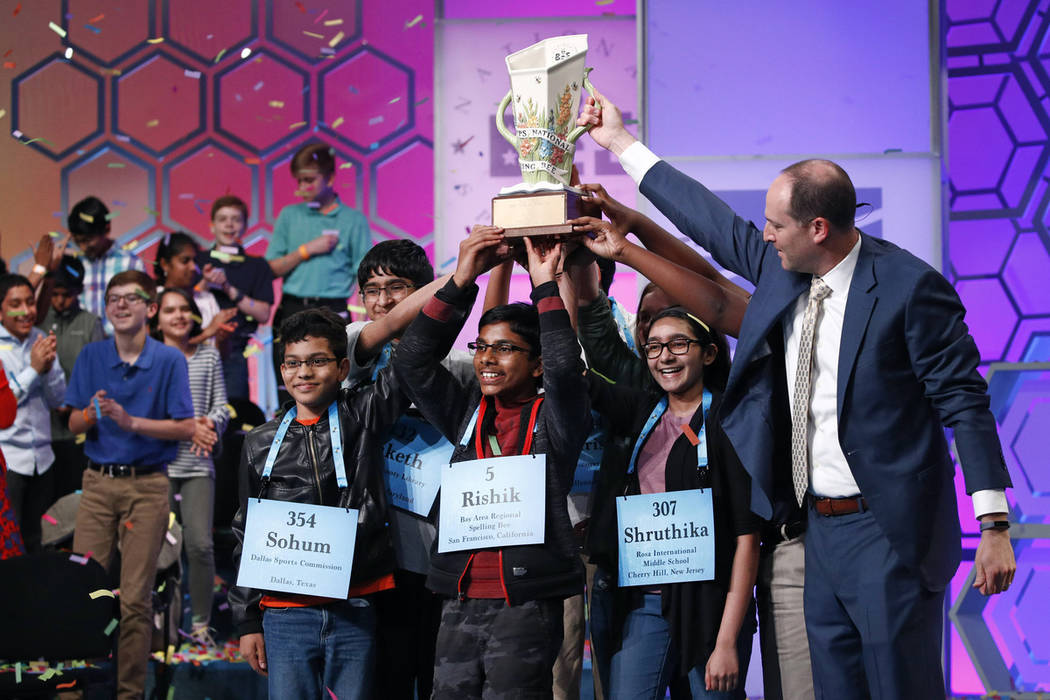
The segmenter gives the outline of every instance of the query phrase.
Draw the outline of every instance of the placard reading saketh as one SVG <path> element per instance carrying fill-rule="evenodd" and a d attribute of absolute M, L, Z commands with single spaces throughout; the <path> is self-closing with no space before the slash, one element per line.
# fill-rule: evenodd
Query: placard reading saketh
<path fill-rule="evenodd" d="M 540 543 L 544 542 L 546 456 L 541 454 L 500 457 L 454 463 L 442 468 L 438 536 L 438 552 L 445 552 Z"/>
<path fill-rule="evenodd" d="M 619 543 L 619 586 L 654 585 L 714 579 L 714 531 L 711 489 L 702 489 L 620 497 L 616 498 Z"/>
<path fill-rule="evenodd" d="M 358 510 L 254 498 L 248 501 L 243 549 L 236 585 L 257 589 L 344 599 L 348 593 L 355 545 Z"/>
<path fill-rule="evenodd" d="M 434 426 L 413 416 L 402 416 L 391 430 L 389 438 L 383 447 L 384 467 L 384 478 L 391 505 L 401 508 L 425 517 L 429 514 L 441 484 L 441 471 L 449 464 L 454 448 Z"/>

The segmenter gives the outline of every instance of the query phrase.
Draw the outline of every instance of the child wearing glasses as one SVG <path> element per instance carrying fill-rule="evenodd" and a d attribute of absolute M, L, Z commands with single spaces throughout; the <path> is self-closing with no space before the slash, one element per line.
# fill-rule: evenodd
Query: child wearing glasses
<path fill-rule="evenodd" d="M 404 387 L 424 416 L 456 446 L 450 461 L 454 464 L 490 458 L 503 478 L 525 479 L 545 495 L 542 506 L 524 504 L 520 509 L 542 519 L 542 539 L 516 545 L 463 549 L 434 546 L 427 586 L 444 599 L 438 636 L 432 698 L 551 697 L 552 670 L 563 636 L 563 600 L 583 591 L 583 572 L 567 510 L 567 498 L 580 452 L 590 427 L 589 405 L 579 346 L 554 278 L 562 253 L 560 244 L 539 249 L 526 239 L 534 305 L 514 304 L 494 307 L 481 316 L 477 340 L 468 345 L 474 352 L 475 383 L 463 385 L 439 364 L 468 316 L 477 294 L 476 277 L 510 256 L 501 228 L 478 227 L 461 243 L 455 275 L 427 304 L 403 336 L 393 362 Z M 446 490 L 443 481 L 438 520 L 457 511 L 461 494 Z M 504 457 L 532 455 L 535 459 L 508 473 L 498 466 Z M 472 493 L 462 494 L 463 506 L 475 504 Z M 514 499 L 514 488 L 501 492 Z"/>
<path fill-rule="evenodd" d="M 267 676 L 271 698 L 320 698 L 328 692 L 342 700 L 370 697 L 374 677 L 376 624 L 373 595 L 393 587 L 394 556 L 387 529 L 386 504 L 378 439 L 408 406 L 389 368 L 379 372 L 373 385 L 360 391 L 340 390 L 350 368 L 343 320 L 329 309 L 309 309 L 290 315 L 279 328 L 282 378 L 292 398 L 273 420 L 252 430 L 246 437 L 241 456 L 241 505 L 232 524 L 238 543 L 233 553 L 240 583 L 229 594 L 242 655 L 256 672 Z M 298 530 L 287 536 L 286 509 L 279 508 L 280 522 L 259 521 L 259 505 L 275 502 L 317 506 L 310 517 L 339 518 L 347 508 L 358 510 L 352 562 L 331 556 L 304 562 L 305 552 L 329 553 L 333 539 L 349 539 L 345 521 L 323 541 L 312 519 L 303 527 L 306 511 L 300 512 Z M 260 586 L 249 586 L 240 582 L 259 556 L 252 547 L 292 562 L 288 576 L 265 576 Z M 313 595 L 311 591 L 322 569 L 349 571 L 348 589 L 341 589 L 338 596 Z"/>
<path fill-rule="evenodd" d="M 121 620 L 118 645 L 117 696 L 124 699 L 143 696 L 152 634 L 152 589 L 159 554 L 169 519 L 167 464 L 176 457 L 179 441 L 193 439 L 195 429 L 186 360 L 180 351 L 148 337 L 147 321 L 157 313 L 155 282 L 143 272 L 130 270 L 113 275 L 105 291 L 106 315 L 113 328 L 114 337 L 86 345 L 77 358 L 65 396 L 65 404 L 72 408 L 68 425 L 73 434 L 87 433 L 84 449 L 90 463 L 83 475 L 83 491 L 75 523 L 73 550 L 88 554 L 108 568 L 119 541 L 121 554 L 120 581 Z"/>

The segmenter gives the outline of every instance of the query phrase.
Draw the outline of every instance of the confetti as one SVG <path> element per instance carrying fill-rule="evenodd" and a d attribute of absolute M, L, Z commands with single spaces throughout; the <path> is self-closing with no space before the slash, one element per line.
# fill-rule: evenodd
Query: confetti
<path fill-rule="evenodd" d="M 256 165 L 262 163 L 258 157 L 247 157 L 243 160 L 247 164 L 252 164 Z"/>
<path fill-rule="evenodd" d="M 177 544 L 177 539 L 170 531 L 165 533 L 165 539 L 173 546 Z"/>
<path fill-rule="evenodd" d="M 79 214 L 79 218 L 84 221 L 88 223 L 94 223 L 94 218 L 92 215 L 81 212 Z"/>
<path fill-rule="evenodd" d="M 349 169 L 353 167 L 353 163 L 347 162 L 345 162 L 339 165 L 339 169 Z"/>
<path fill-rule="evenodd" d="M 93 398 L 94 409 L 95 407 L 95 413 L 97 421 L 101 421 L 102 417 L 100 409 L 100 405 L 97 396 Z"/>
<path fill-rule="evenodd" d="M 399 101 L 400 101 L 401 97 L 399 96 L 388 101 L 388 104 L 393 104 Z"/>
<path fill-rule="evenodd" d="M 253 88 L 254 91 L 258 91 L 261 90 L 264 85 L 264 81 L 260 81 L 254 85 Z"/>
<path fill-rule="evenodd" d="M 118 621 L 116 618 L 112 618 L 104 630 L 104 634 L 107 636 L 111 635 L 114 630 L 118 625 Z"/>
<path fill-rule="evenodd" d="M 57 521 L 54 517 L 46 513 L 41 516 L 41 519 L 53 525 L 58 525 Z"/>
<path fill-rule="evenodd" d="M 147 39 L 147 43 L 152 44 L 157 44 L 162 43 L 165 41 L 164 37 L 155 37 L 157 38 L 153 38 Z"/>
<path fill-rule="evenodd" d="M 224 47 L 223 49 L 219 51 L 214 60 L 214 63 L 218 63 L 224 54 L 225 54 L 226 50 Z"/>
<path fill-rule="evenodd" d="M 384 119 L 383 115 L 379 115 L 369 119 L 368 123 L 370 126 L 375 124 L 382 123 Z"/>
<path fill-rule="evenodd" d="M 332 128 L 334 129 L 339 127 L 344 121 L 344 120 L 343 116 L 339 116 L 332 124 Z"/>
<path fill-rule="evenodd" d="M 96 34 L 100 34 L 101 33 L 101 29 L 89 23 L 90 24 L 85 24 L 84 27 L 89 30 Z"/>
<path fill-rule="evenodd" d="M 11 61 L 6 61 L 2 64 L 4 68 L 14 69 L 16 67 L 16 63 Z"/>
<path fill-rule="evenodd" d="M 159 125 L 159 119 L 153 119 L 149 121 L 147 121 L 146 126 L 149 128 L 155 127 Z"/>
<path fill-rule="evenodd" d="M 17 16 L 21 10 L 22 8 L 22 4 L 18 3 L 13 12 L 13 16 Z"/>
<path fill-rule="evenodd" d="M 338 44 L 345 38 L 345 34 L 343 31 L 339 31 L 328 43 L 329 46 L 334 48 Z"/>
<path fill-rule="evenodd" d="M 410 28 L 423 21 L 423 16 L 424 15 L 420 14 L 411 20 L 405 23 L 405 29 Z"/>
<path fill-rule="evenodd" d="M 112 168 L 124 168 L 126 164 L 122 163 L 109 163 L 108 162 L 107 167 Z"/>
<path fill-rule="evenodd" d="M 119 141 L 127 143 L 128 142 L 130 142 L 130 137 L 124 134 L 116 134 L 115 138 Z"/>
<path fill-rule="evenodd" d="M 598 6 L 602 6 L 611 4 L 616 0 L 595 0 L 595 5 Z"/>
<path fill-rule="evenodd" d="M 343 19 L 334 19 L 332 20 L 328 20 L 324 22 L 324 26 L 337 26 L 343 24 Z"/>
<path fill-rule="evenodd" d="M 57 24 L 53 22 L 49 22 L 50 29 L 64 39 L 67 35 L 67 31 Z"/>
<path fill-rule="evenodd" d="M 332 690 L 327 687 L 325 688 L 331 697 L 331 700 L 338 700 L 337 696 L 336 696 Z"/>
<path fill-rule="evenodd" d="M 310 37 L 319 39 L 323 39 L 325 37 L 321 34 L 319 34 L 309 31 L 303 30 L 303 34 Z"/>
<path fill-rule="evenodd" d="M 102 20 L 106 16 L 102 13 L 91 19 L 87 21 L 92 24 Z"/>
<path fill-rule="evenodd" d="M 348 304 L 347 309 L 352 312 L 356 313 L 360 313 L 362 314 L 366 313 L 366 309 L 362 307 L 354 305 Z"/>
<path fill-rule="evenodd" d="M 246 59 L 250 56 L 252 52 L 251 48 L 247 47 L 245 47 L 241 52 L 240 56 L 242 59 Z"/>
<path fill-rule="evenodd" d="M 59 684 L 54 687 L 57 689 L 70 689 L 76 687 L 76 679 L 67 683 Z"/>
<path fill-rule="evenodd" d="M 67 47 L 64 53 L 64 58 L 67 60 L 71 60 L 73 56 L 74 52 L 72 47 Z"/>
<path fill-rule="evenodd" d="M 4 109 L 0 109 L 0 119 L 2 119 L 6 114 L 6 110 Z"/>
<path fill-rule="evenodd" d="M 83 556 L 75 554 L 70 554 L 69 560 L 75 563 L 82 565 L 86 565 L 89 559 L 89 556 Z"/>
<path fill-rule="evenodd" d="M 230 415 L 230 418 L 234 419 L 238 416 L 237 415 L 236 411 L 232 404 L 227 403 L 226 406 Z"/>
<path fill-rule="evenodd" d="M 121 212 L 117 211 L 113 211 L 111 212 L 110 212 L 105 215 L 105 219 L 106 221 L 110 221 L 119 216 Z"/>
<path fill-rule="evenodd" d="M 184 76 L 189 78 L 196 79 L 200 79 L 201 76 L 201 72 L 188 69 L 184 69 Z"/>
<path fill-rule="evenodd" d="M 21 666 L 22 666 L 21 662 L 16 662 L 15 667 L 15 672 L 16 684 L 20 684 L 22 681 Z M 17 14 L 18 11 L 17 8 L 15 12 Z M 22 6 L 20 4 L 18 10 Z"/>
<path fill-rule="evenodd" d="M 102 597 L 106 597 L 115 598 L 114 594 L 111 590 L 107 589 L 99 589 L 94 591 L 89 594 L 89 598 L 94 600 Z"/>
<path fill-rule="evenodd" d="M 133 530 L 134 528 L 133 524 L 130 520 L 125 522 L 125 527 L 129 530 Z"/>
<path fill-rule="evenodd" d="M 269 106 L 275 108 L 283 108 L 284 106 L 284 102 L 282 101 L 276 100 L 272 100 L 269 102 Z"/>
<path fill-rule="evenodd" d="M 241 425 L 241 430 L 245 432 L 249 432 L 253 430 L 256 427 L 246 423 Z"/>
<path fill-rule="evenodd" d="M 318 16 L 319 17 L 315 18 L 314 23 L 316 24 L 320 21 L 327 15 L 328 11 L 328 9 L 324 9 Z M 326 24 L 327 26 L 327 21 Z"/>
<path fill-rule="evenodd" d="M 292 130 L 307 125 L 307 122 L 303 121 L 300 121 L 289 125 L 289 130 Z"/>
<path fill-rule="evenodd" d="M 54 668 L 48 668 L 45 672 L 38 677 L 38 680 L 42 682 L 46 682 L 56 675 L 61 675 L 61 672 Z"/>

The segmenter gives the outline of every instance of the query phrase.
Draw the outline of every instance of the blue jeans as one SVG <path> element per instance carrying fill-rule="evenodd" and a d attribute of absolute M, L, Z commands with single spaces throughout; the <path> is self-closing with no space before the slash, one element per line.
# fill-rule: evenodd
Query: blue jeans
<path fill-rule="evenodd" d="M 297 700 L 301 698 L 328 698 L 327 688 L 340 700 L 365 700 L 371 695 L 375 662 L 375 613 L 368 600 L 357 598 L 319 606 L 299 608 L 267 608 L 263 617 L 264 639 L 267 659 L 269 696 L 274 700 Z"/>
<path fill-rule="evenodd" d="M 605 695 L 609 695 L 611 657 L 616 644 L 613 636 L 615 592 L 617 585 L 616 574 L 611 574 L 600 566 L 595 570 L 590 597 L 590 629 L 592 670 L 599 678 L 601 687 Z"/>
<path fill-rule="evenodd" d="M 679 655 L 671 640 L 669 623 L 661 614 L 661 595 L 647 593 L 641 606 L 628 613 L 622 632 L 622 646 L 612 657 L 610 673 L 610 686 L 605 688 L 606 696 L 612 700 L 663 699 L 672 675 L 678 672 Z M 731 700 L 745 698 L 744 683 L 750 658 L 754 628 L 754 612 L 752 607 L 742 626 L 737 643 L 739 682 L 736 690 L 724 692 L 705 690 L 705 668 L 701 666 L 691 669 L 688 675 L 693 700 Z"/>

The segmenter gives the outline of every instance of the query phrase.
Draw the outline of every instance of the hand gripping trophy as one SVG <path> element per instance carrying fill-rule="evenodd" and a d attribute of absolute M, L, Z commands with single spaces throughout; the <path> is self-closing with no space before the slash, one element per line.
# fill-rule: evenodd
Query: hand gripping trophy
<path fill-rule="evenodd" d="M 546 39 L 506 57 L 512 87 L 500 103 L 496 117 L 497 129 L 518 153 L 523 182 L 503 189 L 492 201 L 492 224 L 506 229 L 506 236 L 563 235 L 572 234 L 572 226 L 565 221 L 589 213 L 580 209 L 583 192 L 569 185 L 576 142 L 590 127 L 575 127 L 582 87 L 593 93 L 593 88 L 588 79 L 590 69 L 584 66 L 587 50 L 587 35 L 570 35 Z M 516 133 L 510 133 L 504 122 L 504 113 L 509 103 L 512 107 Z"/>

